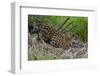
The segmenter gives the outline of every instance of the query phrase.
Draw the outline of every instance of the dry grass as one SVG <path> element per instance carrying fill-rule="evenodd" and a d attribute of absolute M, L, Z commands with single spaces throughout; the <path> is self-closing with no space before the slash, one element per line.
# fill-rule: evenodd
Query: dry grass
<path fill-rule="evenodd" d="M 70 44 L 70 46 L 65 50 L 64 50 L 61 48 L 56 48 L 48 44 L 47 44 L 43 41 L 41 42 L 37 40 L 37 35 L 30 35 L 29 33 L 29 37 L 27 38 L 29 38 L 28 43 L 28 59 L 29 61 L 34 60 L 47 60 L 62 59 L 72 59 L 83 58 L 87 58 L 88 57 L 88 53 L 87 49 L 88 45 L 87 43 L 83 43 L 77 36 L 72 37 Z"/>

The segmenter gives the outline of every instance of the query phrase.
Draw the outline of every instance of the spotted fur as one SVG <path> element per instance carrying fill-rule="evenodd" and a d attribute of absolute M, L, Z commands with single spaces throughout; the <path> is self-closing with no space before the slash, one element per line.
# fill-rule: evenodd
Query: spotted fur
<path fill-rule="evenodd" d="M 52 27 L 47 25 L 44 25 L 40 26 L 36 29 L 35 27 L 35 31 L 31 32 L 34 33 L 38 30 L 37 34 L 38 32 L 40 37 L 39 38 L 43 39 L 45 42 L 51 45 L 56 48 L 61 48 L 66 49 L 69 45 L 70 39 L 66 33 L 61 33 L 60 31 L 56 30 Z M 33 29 L 34 31 L 34 28 Z"/>

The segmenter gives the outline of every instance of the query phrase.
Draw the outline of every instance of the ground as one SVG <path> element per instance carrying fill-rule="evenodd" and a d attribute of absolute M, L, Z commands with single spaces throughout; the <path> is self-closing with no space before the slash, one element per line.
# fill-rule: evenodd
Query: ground
<path fill-rule="evenodd" d="M 62 59 L 72 59 L 83 58 L 87 58 L 88 56 L 88 50 L 87 52 L 88 43 L 87 43 L 82 42 L 82 39 L 81 41 L 79 37 L 78 39 L 78 37 L 74 35 L 71 40 L 70 45 L 67 49 L 63 50 L 62 48 L 56 48 L 48 44 L 43 41 L 41 42 L 37 40 L 37 35 L 32 35 L 28 34 L 28 59 L 29 61 L 34 60 L 47 60 Z"/>

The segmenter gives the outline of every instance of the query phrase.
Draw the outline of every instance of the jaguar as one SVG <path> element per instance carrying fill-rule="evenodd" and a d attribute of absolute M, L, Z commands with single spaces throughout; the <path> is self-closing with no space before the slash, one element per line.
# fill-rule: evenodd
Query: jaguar
<path fill-rule="evenodd" d="M 40 23 L 35 26 L 29 26 L 29 32 L 32 34 L 37 34 L 38 36 L 38 40 L 42 39 L 43 40 L 45 41 L 43 42 L 47 42 L 46 43 L 51 45 L 56 48 L 61 48 L 66 49 L 70 44 L 70 40 L 71 40 L 69 35 L 65 32 L 62 31 L 65 29 L 62 28 L 63 26 L 70 18 L 68 17 L 59 27 L 58 29 L 53 28 L 53 27 L 48 25 L 41 22 L 37 22 Z M 68 23 L 70 24 L 66 26 L 68 26 L 72 23 Z"/>

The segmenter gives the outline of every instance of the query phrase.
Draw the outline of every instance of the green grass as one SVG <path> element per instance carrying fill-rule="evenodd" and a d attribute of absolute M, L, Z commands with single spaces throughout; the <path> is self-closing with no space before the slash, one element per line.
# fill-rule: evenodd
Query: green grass
<path fill-rule="evenodd" d="M 41 23 L 41 24 L 44 23 L 49 25 L 50 26 L 54 27 L 56 29 L 63 23 L 66 18 L 70 17 L 70 21 L 69 19 L 68 22 L 64 24 L 64 28 L 68 23 L 73 22 L 73 24 L 72 24 L 64 30 L 72 29 L 68 32 L 72 32 L 78 35 L 82 41 L 87 42 L 88 32 L 88 17 L 84 17 L 72 16 L 43 16 L 39 15 L 41 16 L 37 15 L 29 15 L 28 18 L 28 24 L 34 26 L 38 24 L 40 24 L 38 21 L 42 22 Z M 75 26 L 74 27 L 74 28 L 71 27 Z"/>

